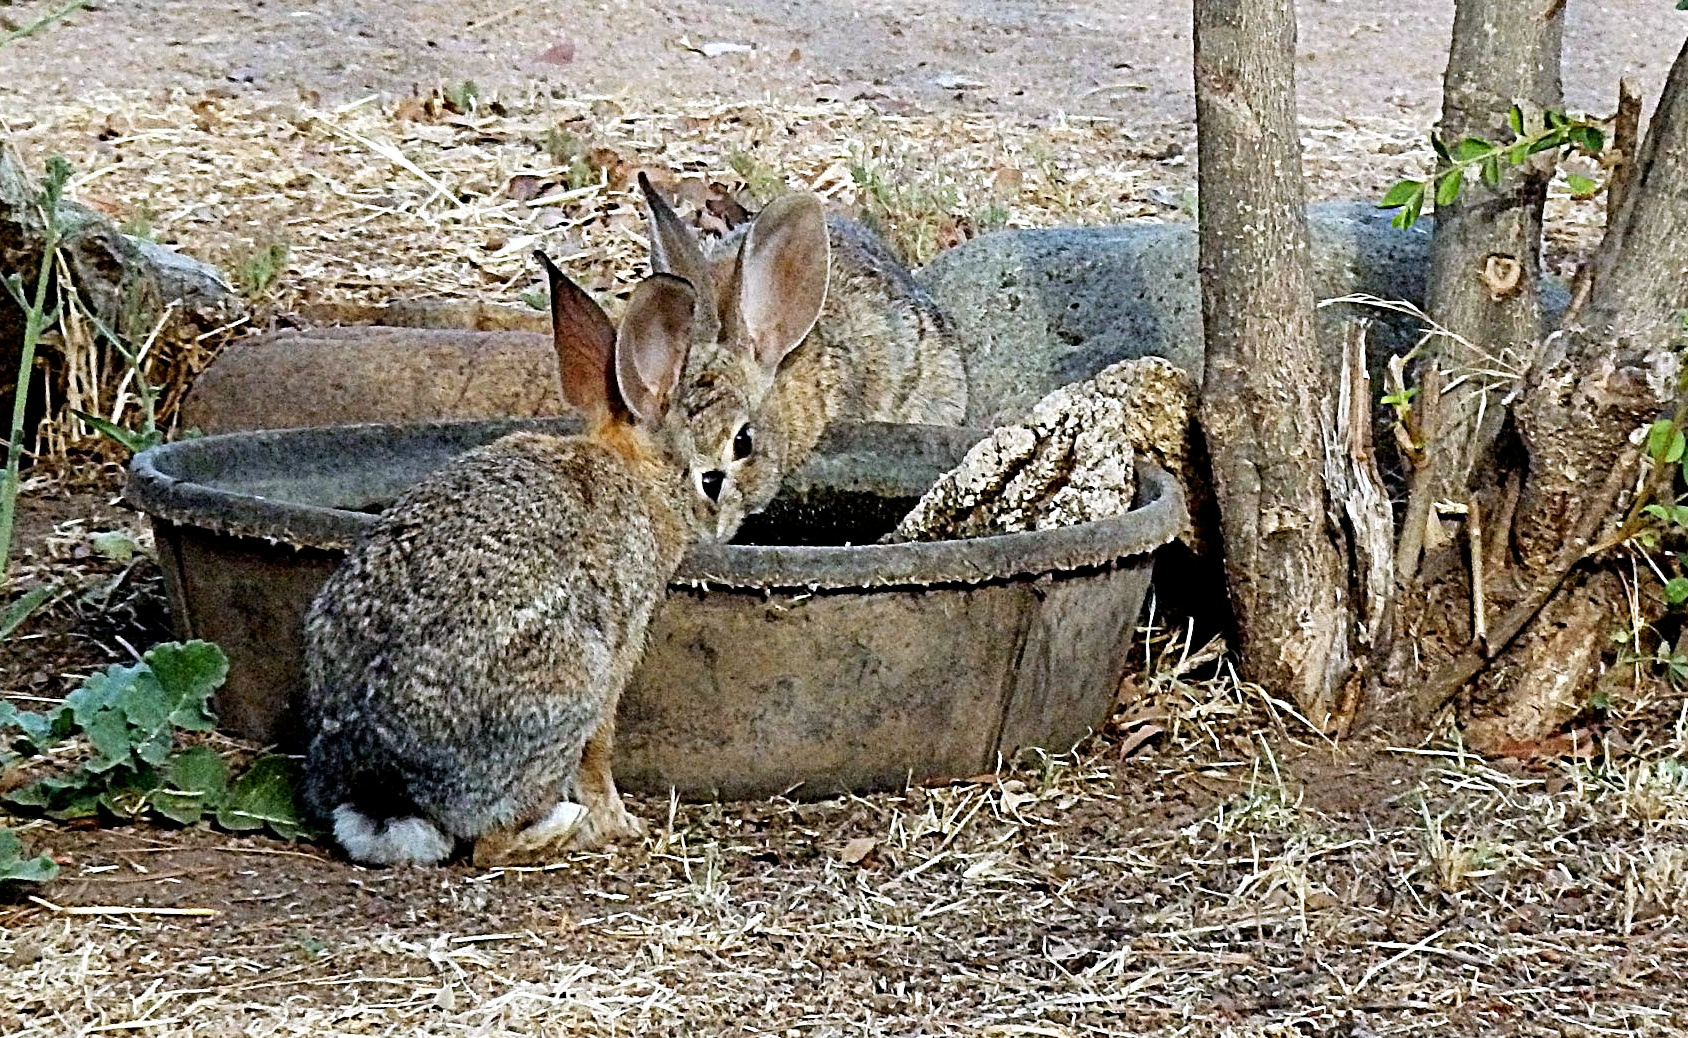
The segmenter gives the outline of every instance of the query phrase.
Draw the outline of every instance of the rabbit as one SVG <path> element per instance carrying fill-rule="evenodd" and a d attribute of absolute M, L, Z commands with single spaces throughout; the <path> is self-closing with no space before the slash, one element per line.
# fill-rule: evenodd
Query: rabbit
<path fill-rule="evenodd" d="M 744 368 L 756 388 L 743 434 L 756 448 L 737 478 L 744 512 L 757 513 L 773 499 L 783 480 L 809 457 L 829 424 L 845 420 L 961 426 L 966 421 L 967 379 L 958 338 L 947 315 L 872 232 L 847 218 L 824 215 L 820 198 L 807 192 L 783 196 L 707 251 L 642 172 L 637 179 L 648 208 L 653 271 L 680 275 L 696 287 L 701 312 L 714 315 L 720 334 L 701 340 L 688 359 L 681 383 L 710 382 L 723 370 Z M 830 251 L 830 276 L 820 317 L 803 342 L 762 341 L 737 318 L 755 286 L 742 275 L 751 257 L 782 229 L 769 221 L 783 221 L 794 206 L 806 210 L 809 224 L 821 223 Z"/>
<path fill-rule="evenodd" d="M 655 274 L 634 288 L 617 331 L 596 303 L 540 253 L 551 280 L 554 335 L 565 398 L 586 418 L 587 431 L 575 437 L 520 431 L 461 455 L 413 486 L 379 517 L 317 595 L 305 618 L 305 686 L 300 713 L 307 734 L 304 799 L 352 860 L 372 864 L 434 864 L 471 842 L 479 866 L 519 862 L 641 834 L 642 826 L 623 806 L 612 777 L 613 725 L 618 698 L 643 650 L 647 623 L 686 550 L 697 542 L 731 535 L 740 520 L 733 483 L 748 455 L 734 442 L 735 418 L 747 412 L 748 388 L 724 380 L 702 390 L 679 383 L 686 358 L 714 328 L 699 312 L 697 291 L 677 275 Z M 827 251 L 748 256 L 744 274 L 755 301 L 741 317 L 758 340 L 788 348 L 808 333 L 824 301 Z"/>

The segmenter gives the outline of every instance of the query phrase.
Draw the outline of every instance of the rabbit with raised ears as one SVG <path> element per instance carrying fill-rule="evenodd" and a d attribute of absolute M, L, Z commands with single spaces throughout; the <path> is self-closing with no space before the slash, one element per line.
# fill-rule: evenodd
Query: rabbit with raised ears
<path fill-rule="evenodd" d="M 752 384 L 743 434 L 756 448 L 737 468 L 737 507 L 750 514 L 773 499 L 783 479 L 809 457 L 828 425 L 842 420 L 961 425 L 967 409 L 967 380 L 960 347 L 946 314 L 873 233 L 847 218 L 826 215 L 819 197 L 809 192 L 784 195 L 708 250 L 641 173 L 638 181 L 648 207 L 653 270 L 683 277 L 697 289 L 700 326 L 713 325 L 715 335 L 702 335 L 687 362 L 681 385 L 710 385 L 725 379 Z M 825 284 L 802 289 L 803 297 L 823 302 L 818 320 L 801 341 L 765 334 L 769 324 L 754 317 L 801 280 L 793 274 L 821 267 L 812 257 L 829 252 Z"/>
<path fill-rule="evenodd" d="M 439 863 L 471 843 L 477 864 L 516 863 L 637 834 L 643 829 L 622 805 L 611 771 L 615 706 L 644 647 L 647 624 L 684 552 L 699 540 L 732 534 L 741 516 L 730 502 L 734 466 L 744 461 L 721 412 L 744 412 L 748 388 L 723 384 L 706 393 L 679 383 L 688 354 L 714 329 L 701 316 L 694 287 L 674 275 L 655 275 L 635 287 L 617 330 L 596 303 L 541 255 L 549 272 L 555 340 L 565 398 L 588 422 L 579 437 L 517 432 L 459 456 L 406 491 L 371 527 L 318 594 L 305 620 L 305 689 L 299 713 L 307 734 L 304 797 L 353 860 L 374 864 Z M 820 308 L 819 298 L 768 299 L 755 317 L 800 340 Z"/>

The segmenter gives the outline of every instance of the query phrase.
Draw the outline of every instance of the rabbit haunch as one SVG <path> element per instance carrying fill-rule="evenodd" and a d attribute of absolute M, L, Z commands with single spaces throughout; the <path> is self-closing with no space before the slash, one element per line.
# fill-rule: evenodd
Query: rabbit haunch
<path fill-rule="evenodd" d="M 552 282 L 553 324 L 565 397 L 587 417 L 590 433 L 572 438 L 520 432 L 464 454 L 414 485 L 377 521 L 321 590 L 306 619 L 305 695 L 300 712 L 308 737 L 305 797 L 354 860 L 384 864 L 437 862 L 470 841 L 479 864 L 530 860 L 641 831 L 622 804 L 611 774 L 615 704 L 644 648 L 646 626 L 684 552 L 698 540 L 732 535 L 743 515 L 735 482 L 745 457 L 737 435 L 751 387 L 724 378 L 702 395 L 679 382 L 687 354 L 714 328 L 697 317 L 697 295 L 683 279 L 659 273 L 634 289 L 617 332 L 597 304 L 546 261 Z M 802 338 L 819 307 L 818 294 L 791 293 L 756 315 L 759 336 Z"/>
<path fill-rule="evenodd" d="M 807 193 L 787 195 L 769 204 L 753 221 L 706 249 L 643 175 L 639 181 L 649 207 L 653 270 L 677 274 L 699 287 L 700 307 L 716 324 L 716 334 L 700 343 L 688 360 L 683 383 L 708 384 L 720 370 L 747 365 L 760 372 L 760 392 L 753 395 L 751 425 L 758 440 L 757 455 L 739 476 L 746 511 L 758 511 L 774 497 L 783 479 L 809 457 L 829 424 L 843 420 L 960 425 L 966 413 L 967 381 L 959 346 L 947 315 L 873 234 L 848 219 L 824 216 L 819 198 Z M 782 349 L 757 337 L 751 316 L 779 293 L 747 276 L 758 267 L 758 257 L 774 247 L 792 254 L 831 252 L 820 316 L 800 344 Z"/>

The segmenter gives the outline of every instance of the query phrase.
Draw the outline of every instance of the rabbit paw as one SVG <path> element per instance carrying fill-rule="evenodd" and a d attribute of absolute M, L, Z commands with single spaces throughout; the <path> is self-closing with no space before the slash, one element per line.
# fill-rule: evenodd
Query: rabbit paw
<path fill-rule="evenodd" d="M 600 806 L 588 812 L 585 818 L 568 836 L 568 848 L 576 850 L 584 850 L 596 848 L 608 843 L 624 840 L 636 841 L 644 837 L 646 830 L 645 824 L 627 811 L 618 800 L 612 803 Z"/>
<path fill-rule="evenodd" d="M 473 856 L 474 865 L 481 867 L 540 863 L 556 856 L 572 845 L 571 838 L 580 828 L 589 811 L 582 806 L 568 801 L 558 801 L 545 816 L 527 826 L 490 833 L 476 841 Z"/>

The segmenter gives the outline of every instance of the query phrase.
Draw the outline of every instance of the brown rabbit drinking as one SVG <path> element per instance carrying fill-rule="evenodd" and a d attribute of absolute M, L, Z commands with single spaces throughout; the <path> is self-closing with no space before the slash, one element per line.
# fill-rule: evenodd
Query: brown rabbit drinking
<path fill-rule="evenodd" d="M 302 720 L 308 736 L 304 797 L 353 860 L 377 864 L 437 863 L 470 841 L 478 864 L 529 860 L 566 847 L 588 847 L 642 830 L 622 805 L 610 772 L 617 699 L 643 650 L 647 623 L 687 548 L 698 540 L 732 535 L 742 517 L 735 483 L 746 453 L 733 431 L 753 388 L 723 380 L 701 392 L 678 381 L 688 354 L 714 332 L 713 322 L 699 319 L 696 292 L 680 277 L 657 274 L 634 289 L 617 332 L 594 301 L 545 260 L 551 278 L 554 331 L 565 397 L 588 421 L 585 435 L 564 437 L 522 431 L 466 453 L 411 487 L 376 522 L 322 589 L 307 616 Z M 745 312 L 746 328 L 769 343 L 806 334 L 825 297 L 826 252 L 793 257 L 775 249 L 744 270 L 761 305 Z"/>
<path fill-rule="evenodd" d="M 846 218 L 825 216 L 819 197 L 809 193 L 787 194 L 769 205 L 750 223 L 707 251 L 642 173 L 638 179 L 649 208 L 653 270 L 682 276 L 697 288 L 700 323 L 714 322 L 717 334 L 702 336 L 688 359 L 681 384 L 706 387 L 732 372 L 731 381 L 749 380 L 755 388 L 739 437 L 755 449 L 737 476 L 743 511 L 757 512 L 774 497 L 782 480 L 811 454 L 829 424 L 843 420 L 962 425 L 967 407 L 967 380 L 960 349 L 947 315 L 871 232 Z M 790 257 L 803 252 L 830 252 L 830 273 L 819 318 L 801 341 L 764 337 L 740 316 L 757 307 L 758 286 L 744 276 L 762 254 L 779 246 Z"/>

